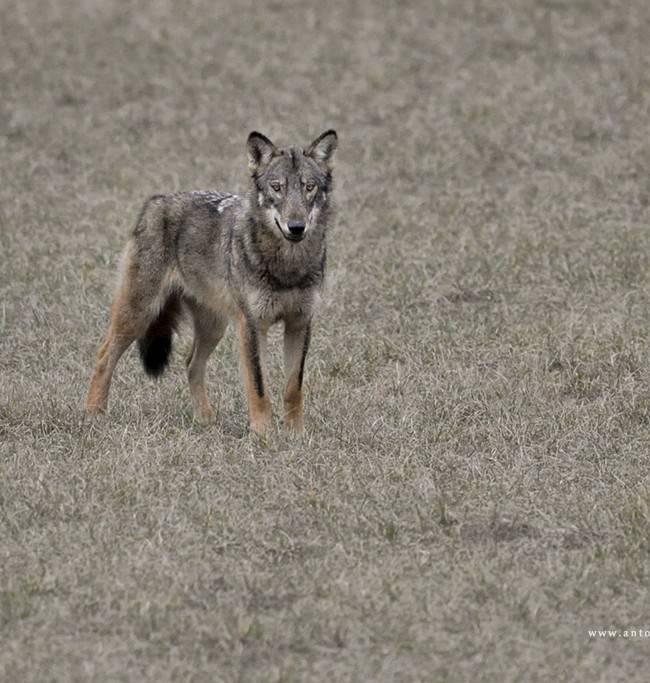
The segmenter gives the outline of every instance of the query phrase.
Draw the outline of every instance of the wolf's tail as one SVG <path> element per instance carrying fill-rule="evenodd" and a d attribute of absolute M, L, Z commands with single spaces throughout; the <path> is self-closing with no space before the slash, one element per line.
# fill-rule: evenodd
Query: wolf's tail
<path fill-rule="evenodd" d="M 138 340 L 139 353 L 146 373 L 153 378 L 158 378 L 164 371 L 167 366 L 172 347 L 172 334 L 176 327 L 181 311 L 181 302 L 180 297 L 177 293 L 173 293 L 166 300 L 158 315 L 149 325 L 144 336 Z"/>

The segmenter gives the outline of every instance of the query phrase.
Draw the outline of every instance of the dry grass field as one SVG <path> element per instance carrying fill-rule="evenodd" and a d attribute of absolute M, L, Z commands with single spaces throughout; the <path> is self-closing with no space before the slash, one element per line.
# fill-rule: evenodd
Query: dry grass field
<path fill-rule="evenodd" d="M 429 0 L 418 2 L 142 2 L 1 0 L 0 11 L 0 681 L 14 682 L 269 681 L 647 681 L 650 637 L 589 637 L 589 629 L 650 629 L 650 5 L 644 0 Z M 121 248 L 145 197 L 157 191 L 215 188 L 243 191 L 247 182 L 245 137 L 258 128 L 279 143 L 306 143 L 329 126 L 338 129 L 337 220 L 331 234 L 328 278 L 307 365 L 307 433 L 296 441 L 278 425 L 266 439 L 249 436 L 232 328 L 209 364 L 210 389 L 219 410 L 217 425 L 203 429 L 193 423 L 183 361 L 190 330 L 180 331 L 169 372 L 157 384 L 145 378 L 134 348 L 117 368 L 108 416 L 88 423 L 81 409 L 96 350 L 104 331 Z M 279 334 L 274 334 L 272 360 L 276 404 L 281 380 Z"/>

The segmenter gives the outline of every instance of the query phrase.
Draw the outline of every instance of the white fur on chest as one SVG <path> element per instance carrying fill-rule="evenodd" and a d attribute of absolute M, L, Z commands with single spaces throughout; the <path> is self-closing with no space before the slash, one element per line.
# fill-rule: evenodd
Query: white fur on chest
<path fill-rule="evenodd" d="M 318 289 L 312 288 L 304 290 L 296 288 L 286 290 L 272 291 L 256 289 L 249 289 L 246 297 L 249 308 L 254 317 L 261 321 L 270 324 L 282 319 L 299 318 L 311 318 L 319 297 Z"/>

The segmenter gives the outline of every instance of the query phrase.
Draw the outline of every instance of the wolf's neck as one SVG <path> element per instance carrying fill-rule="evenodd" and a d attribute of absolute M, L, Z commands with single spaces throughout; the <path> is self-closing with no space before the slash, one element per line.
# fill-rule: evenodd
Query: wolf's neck
<path fill-rule="evenodd" d="M 253 220 L 248 224 L 249 231 L 248 240 L 249 246 L 259 266 L 280 282 L 284 282 L 289 286 L 293 283 L 301 281 L 307 276 L 311 279 L 318 279 L 322 274 L 325 262 L 325 247 L 324 234 L 316 233 L 309 235 L 300 243 L 289 242 L 279 235 L 272 234 L 263 225 Z"/>

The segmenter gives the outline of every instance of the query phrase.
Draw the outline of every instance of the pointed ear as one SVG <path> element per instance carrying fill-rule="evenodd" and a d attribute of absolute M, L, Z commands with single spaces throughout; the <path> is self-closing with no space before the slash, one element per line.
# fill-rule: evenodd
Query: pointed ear
<path fill-rule="evenodd" d="M 267 137 L 256 131 L 252 131 L 248 137 L 247 144 L 247 148 L 249 167 L 251 173 L 255 173 L 261 167 L 269 163 L 273 157 L 279 153 L 276 147 Z"/>
<path fill-rule="evenodd" d="M 304 153 L 311 157 L 318 163 L 328 168 L 331 167 L 332 156 L 337 147 L 338 139 L 337 134 L 334 130 L 330 129 L 315 139 Z"/>

